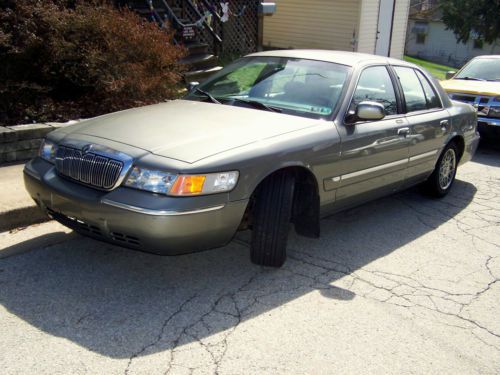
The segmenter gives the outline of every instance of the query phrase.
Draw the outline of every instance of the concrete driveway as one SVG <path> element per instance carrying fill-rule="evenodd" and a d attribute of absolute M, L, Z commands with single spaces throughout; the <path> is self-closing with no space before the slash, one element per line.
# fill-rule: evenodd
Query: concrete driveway
<path fill-rule="evenodd" d="M 289 259 L 282 269 L 265 269 L 249 263 L 248 233 L 242 233 L 226 248 L 180 257 L 160 257 L 127 250 L 71 234 L 53 221 L 0 237 L 0 317 L 0 373 L 5 374 L 316 374 L 344 373 L 419 374 L 499 374 L 500 368 L 500 151 L 481 149 L 473 162 L 461 167 L 452 194 L 442 200 L 428 200 L 414 189 L 322 220 L 322 237 L 317 241 L 290 234 Z"/>

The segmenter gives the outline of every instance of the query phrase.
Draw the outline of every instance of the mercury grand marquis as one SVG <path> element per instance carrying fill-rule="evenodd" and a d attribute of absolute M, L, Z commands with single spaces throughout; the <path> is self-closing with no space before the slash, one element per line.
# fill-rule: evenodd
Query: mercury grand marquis
<path fill-rule="evenodd" d="M 42 145 L 39 156 L 27 163 L 24 172 L 26 188 L 41 209 L 54 219 L 85 235 L 134 249 L 166 255 L 175 255 L 223 246 L 230 241 L 238 230 L 251 229 L 250 258 L 255 264 L 278 267 L 285 263 L 288 232 L 291 224 L 299 235 L 315 238 L 320 235 L 320 218 L 362 203 L 419 184 L 433 197 L 444 197 L 452 187 L 458 165 L 471 160 L 479 141 L 476 112 L 469 104 L 451 101 L 438 83 L 422 68 L 402 61 L 370 55 L 333 51 L 294 50 L 256 53 L 241 58 L 199 85 L 193 84 L 184 99 L 103 115 L 50 133 Z"/>

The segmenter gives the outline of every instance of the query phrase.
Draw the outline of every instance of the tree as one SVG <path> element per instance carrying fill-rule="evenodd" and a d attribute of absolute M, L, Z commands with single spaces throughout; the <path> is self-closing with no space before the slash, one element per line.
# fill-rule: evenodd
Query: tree
<path fill-rule="evenodd" d="M 493 44 L 500 38 L 500 0 L 440 0 L 440 7 L 443 14 L 443 21 L 448 28 L 454 32 L 459 42 L 466 43 L 471 37 Z"/>

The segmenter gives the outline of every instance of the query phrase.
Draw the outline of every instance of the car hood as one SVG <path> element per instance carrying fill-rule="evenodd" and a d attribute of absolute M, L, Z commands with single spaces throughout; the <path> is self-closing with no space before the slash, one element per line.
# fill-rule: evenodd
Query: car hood
<path fill-rule="evenodd" d="M 494 96 L 500 96 L 500 82 L 477 81 L 469 80 L 452 79 L 440 82 L 445 91 L 452 93 L 460 93 L 477 95 Z"/>
<path fill-rule="evenodd" d="M 306 118 L 253 109 L 185 100 L 176 100 L 170 102 L 118 112 L 94 118 L 64 129 L 68 136 L 76 139 L 79 134 L 106 139 L 142 149 L 154 154 L 191 163 L 222 152 L 266 139 L 317 125 L 321 121 Z"/>

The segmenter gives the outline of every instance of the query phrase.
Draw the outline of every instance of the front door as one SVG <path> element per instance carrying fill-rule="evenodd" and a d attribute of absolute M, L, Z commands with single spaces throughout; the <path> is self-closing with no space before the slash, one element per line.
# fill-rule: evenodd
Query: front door
<path fill-rule="evenodd" d="M 338 126 L 341 139 L 341 159 L 338 163 L 337 174 L 332 180 L 332 184 L 328 185 L 337 188 L 335 208 L 342 208 L 384 195 L 396 190 L 400 187 L 403 181 L 408 162 L 409 149 L 407 136 L 408 122 L 404 115 L 398 114 L 398 105 L 393 82 L 387 68 L 383 66 L 373 66 L 367 68 L 361 73 L 348 110 L 352 112 L 361 101 L 374 101 L 384 105 L 386 116 L 382 121 L 360 122 L 353 124 L 344 124 Z"/>
<path fill-rule="evenodd" d="M 389 56 L 390 52 L 391 41 L 394 12 L 395 0 L 380 0 L 378 21 L 377 36 L 375 54 L 383 56 Z"/>

